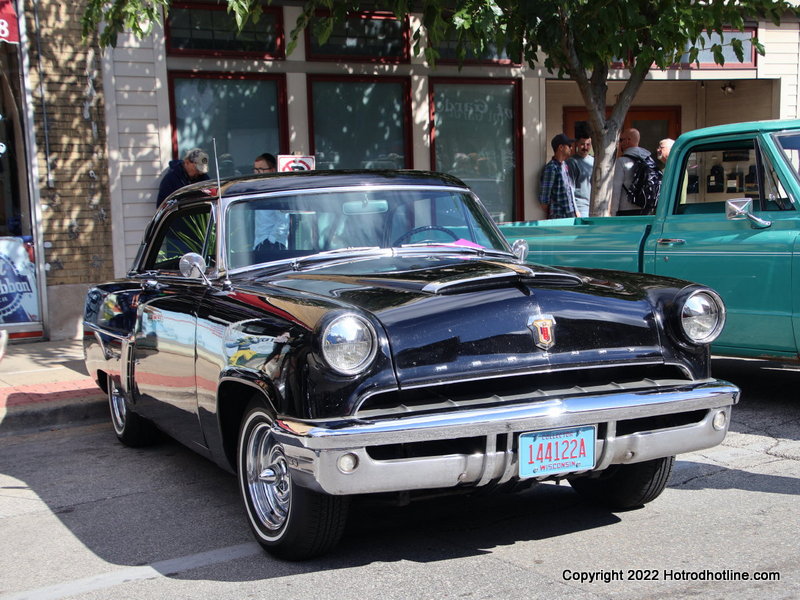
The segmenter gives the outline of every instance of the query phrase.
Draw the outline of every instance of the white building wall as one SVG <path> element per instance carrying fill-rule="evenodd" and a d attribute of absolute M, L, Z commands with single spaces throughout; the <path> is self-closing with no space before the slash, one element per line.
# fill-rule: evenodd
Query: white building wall
<path fill-rule="evenodd" d="M 117 47 L 106 52 L 104 63 L 104 79 L 111 193 L 114 264 L 115 276 L 121 276 L 129 270 L 143 236 L 144 230 L 155 211 L 156 193 L 162 172 L 171 158 L 171 135 L 163 37 L 163 31 L 159 29 L 146 40 L 137 40 L 132 35 L 120 34 Z"/>
<path fill-rule="evenodd" d="M 780 27 L 768 22 L 759 23 L 758 36 L 766 50 L 766 55 L 757 57 L 759 79 L 771 79 L 779 81 L 774 100 L 774 106 L 777 118 L 797 118 L 800 114 L 798 110 L 798 83 L 800 79 L 800 23 L 783 23 Z"/>

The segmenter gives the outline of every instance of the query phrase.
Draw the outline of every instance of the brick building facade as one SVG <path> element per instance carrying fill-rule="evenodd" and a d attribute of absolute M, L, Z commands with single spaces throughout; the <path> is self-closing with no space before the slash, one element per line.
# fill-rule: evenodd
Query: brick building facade
<path fill-rule="evenodd" d="M 80 19 L 84 2 L 68 3 L 46 1 L 19 3 L 22 35 L 19 51 L 26 66 L 20 100 L 22 111 L 27 111 L 34 133 L 35 158 L 28 170 L 29 195 L 37 205 L 30 215 L 38 263 L 43 261 L 44 285 L 41 294 L 43 320 L 41 326 L 31 326 L 29 332 L 18 332 L 18 336 L 43 334 L 50 338 L 75 337 L 82 333 L 79 322 L 85 291 L 89 283 L 105 280 L 113 276 L 111 221 L 105 116 L 102 88 L 102 54 L 94 43 L 82 43 Z"/>

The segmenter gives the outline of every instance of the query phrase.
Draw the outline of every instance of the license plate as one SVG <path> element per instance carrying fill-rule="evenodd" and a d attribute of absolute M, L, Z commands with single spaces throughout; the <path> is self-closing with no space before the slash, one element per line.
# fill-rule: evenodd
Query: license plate
<path fill-rule="evenodd" d="M 519 477 L 536 477 L 587 470 L 595 467 L 595 445 L 596 429 L 594 425 L 575 428 L 527 433 L 519 435 Z"/>

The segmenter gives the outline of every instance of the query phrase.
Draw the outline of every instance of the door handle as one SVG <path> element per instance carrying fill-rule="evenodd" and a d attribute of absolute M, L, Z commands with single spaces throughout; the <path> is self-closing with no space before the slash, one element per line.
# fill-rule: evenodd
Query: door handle
<path fill-rule="evenodd" d="M 658 245 L 667 246 L 671 246 L 682 245 L 686 243 L 684 239 L 666 238 L 661 238 L 657 240 Z"/>
<path fill-rule="evenodd" d="M 159 291 L 163 288 L 162 284 L 155 280 L 146 280 L 142 282 L 141 287 L 143 291 Z"/>

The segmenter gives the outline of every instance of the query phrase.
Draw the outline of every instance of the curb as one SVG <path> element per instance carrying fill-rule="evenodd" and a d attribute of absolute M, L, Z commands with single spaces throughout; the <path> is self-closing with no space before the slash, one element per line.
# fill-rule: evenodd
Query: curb
<path fill-rule="evenodd" d="M 76 390 L 77 394 L 68 394 L 64 392 L 57 394 L 51 394 L 49 398 L 40 401 L 20 403 L 12 403 L 7 406 L 0 405 L 0 437 L 8 434 L 17 433 L 26 430 L 39 430 L 108 418 L 108 407 L 106 395 L 96 387 L 94 391 Z"/>

